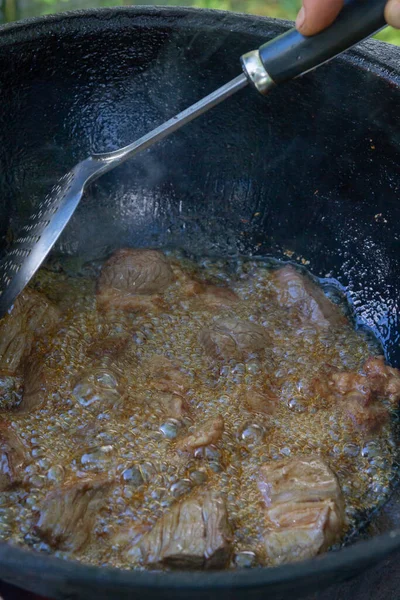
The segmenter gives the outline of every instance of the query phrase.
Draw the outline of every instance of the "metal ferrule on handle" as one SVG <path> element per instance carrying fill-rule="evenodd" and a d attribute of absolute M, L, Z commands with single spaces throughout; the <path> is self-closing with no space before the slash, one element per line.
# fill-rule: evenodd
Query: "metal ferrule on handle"
<path fill-rule="evenodd" d="M 242 67 L 248 79 L 260 93 L 266 94 L 274 84 L 279 84 L 297 77 L 321 65 L 377 32 L 385 26 L 384 11 L 387 0 L 346 0 L 344 7 L 334 23 L 324 31 L 313 36 L 305 37 L 294 28 L 263 45 L 257 50 L 248 53 L 241 57 Z"/>

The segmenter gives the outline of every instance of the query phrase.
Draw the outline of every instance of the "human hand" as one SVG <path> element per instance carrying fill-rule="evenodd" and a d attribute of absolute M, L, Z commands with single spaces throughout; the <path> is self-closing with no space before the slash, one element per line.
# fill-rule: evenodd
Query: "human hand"
<path fill-rule="evenodd" d="M 303 0 L 303 5 L 299 12 L 296 21 L 296 26 L 300 33 L 307 36 L 316 34 L 326 28 L 336 19 L 343 6 L 343 0 Z M 396 28 L 400 28 L 400 0 L 388 0 L 385 11 L 385 18 L 388 24 Z"/>

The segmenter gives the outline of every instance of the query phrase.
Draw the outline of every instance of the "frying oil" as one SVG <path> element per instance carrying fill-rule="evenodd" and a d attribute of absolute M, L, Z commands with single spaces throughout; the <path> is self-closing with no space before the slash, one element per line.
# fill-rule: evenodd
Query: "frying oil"
<path fill-rule="evenodd" d="M 145 524 L 151 526 L 176 502 L 205 485 L 219 490 L 226 498 L 229 519 L 234 529 L 235 564 L 240 565 L 245 556 L 268 565 L 261 541 L 263 530 L 263 505 L 257 485 L 259 467 L 265 463 L 298 455 L 321 455 L 336 474 L 344 494 L 348 532 L 356 530 L 360 518 L 384 502 L 390 491 L 395 455 L 395 433 L 391 422 L 378 434 L 370 436 L 357 432 L 336 405 L 328 405 L 308 392 L 310 382 L 328 364 L 343 370 L 359 370 L 368 356 L 379 354 L 379 348 L 372 338 L 348 325 L 323 329 L 304 325 L 300 335 L 291 313 L 277 303 L 271 268 L 261 261 L 241 260 L 233 262 L 204 260 L 195 264 L 175 253 L 169 256 L 176 272 L 201 273 L 202 278 L 230 287 L 241 299 L 233 308 L 220 308 L 217 313 L 182 296 L 180 279 L 164 293 L 168 311 L 138 315 L 115 310 L 104 314 L 96 311 L 95 288 L 96 264 L 76 274 L 62 270 L 41 269 L 32 285 L 59 305 L 65 313 L 59 331 L 51 341 L 39 341 L 33 350 L 46 367 L 50 383 L 43 407 L 29 415 L 13 415 L 13 426 L 28 448 L 33 462 L 26 469 L 24 487 L 0 496 L 0 538 L 44 552 L 54 551 L 33 533 L 41 502 L 49 491 L 69 480 L 107 474 L 114 482 L 108 501 L 96 518 L 94 541 L 78 553 L 56 552 L 58 556 L 77 559 L 86 563 L 130 569 L 137 566 L 122 553 L 118 536 Z M 243 361 L 209 361 L 199 342 L 199 333 L 216 318 L 231 316 L 233 311 L 237 317 L 265 327 L 272 341 L 266 350 Z M 188 413 L 183 418 L 167 418 L 149 382 L 149 362 L 155 354 L 170 358 L 188 382 Z M 176 439 L 204 420 L 222 414 L 226 426 L 221 441 L 193 457 L 181 456 L 175 449 Z M 279 392 L 274 415 L 252 413 L 243 401 L 247 395 L 264 389 L 266 383 Z M 94 356 L 91 350 L 96 341 L 112 335 L 129 336 L 129 343 L 118 358 L 106 354 Z"/>

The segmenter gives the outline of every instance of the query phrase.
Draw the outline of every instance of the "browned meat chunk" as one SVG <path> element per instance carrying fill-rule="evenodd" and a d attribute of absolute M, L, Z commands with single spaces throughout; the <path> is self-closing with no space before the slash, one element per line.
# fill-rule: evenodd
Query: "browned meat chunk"
<path fill-rule="evenodd" d="M 163 305 L 160 296 L 173 281 L 173 272 L 166 258 L 161 252 L 144 249 L 123 249 L 115 252 L 104 265 L 99 279 L 97 301 L 99 307 L 104 309 L 117 308 L 124 310 L 141 311 L 151 310 Z"/>
<path fill-rule="evenodd" d="M 305 321 L 309 321 L 322 328 L 328 328 L 333 325 L 338 325 L 346 323 L 346 319 L 338 307 L 330 301 L 320 288 L 309 278 L 300 274 L 296 269 L 291 266 L 286 266 L 276 271 L 275 276 L 275 284 L 279 303 L 288 308 L 292 308 L 297 310 L 301 319 Z"/>
<path fill-rule="evenodd" d="M 274 565 L 310 558 L 322 552 L 339 539 L 344 523 L 344 504 L 339 484 L 336 477 L 324 461 L 316 457 L 299 457 L 293 459 L 273 462 L 261 468 L 259 486 L 266 505 L 266 516 L 267 526 L 264 537 L 265 546 L 269 560 Z"/>
<path fill-rule="evenodd" d="M 379 398 L 386 399 L 393 403 L 397 403 L 400 399 L 400 370 L 384 365 L 384 357 L 370 357 L 364 364 L 364 370 L 367 375 L 369 381 L 372 389 L 377 395 Z"/>
<path fill-rule="evenodd" d="M 44 500 L 40 510 L 40 516 L 36 526 L 37 533 L 54 548 L 77 551 L 81 549 L 91 540 L 96 516 L 106 503 L 107 495 L 111 484 L 108 480 L 100 479 L 89 479 L 67 484 L 48 493 Z"/>
<path fill-rule="evenodd" d="M 164 356 L 154 355 L 147 364 L 150 381 L 149 383 L 151 387 L 162 392 L 183 396 L 187 393 L 189 386 L 188 378 L 179 369 L 174 363 Z"/>
<path fill-rule="evenodd" d="M 30 364 L 36 360 L 31 351 L 34 340 L 48 333 L 56 327 L 60 316 L 59 311 L 41 294 L 28 289 L 23 292 L 16 300 L 12 312 L 0 321 L 0 368 L 4 374 L 1 379 L 0 390 L 1 403 L 3 408 L 23 410 L 23 406 L 37 405 L 36 399 L 33 403 L 29 398 L 27 402 L 24 397 L 29 397 L 30 393 L 27 389 L 30 385 Z"/>
<path fill-rule="evenodd" d="M 303 456 L 290 459 L 286 459 L 269 463 L 261 468 L 260 487 L 267 507 L 289 501 L 294 502 L 307 502 L 331 499 L 339 504 L 343 501 L 339 484 L 336 477 L 325 462 L 318 457 L 309 457 Z"/>
<path fill-rule="evenodd" d="M 245 396 L 245 401 L 247 406 L 251 412 L 266 414 L 270 415 L 274 414 L 279 400 L 278 396 L 271 390 L 265 391 L 248 390 Z"/>
<path fill-rule="evenodd" d="M 123 249 L 114 253 L 112 257 L 105 263 L 102 270 L 99 285 L 128 292 L 137 295 L 150 295 L 163 292 L 173 282 L 173 272 L 166 258 L 161 252 L 147 249 Z"/>
<path fill-rule="evenodd" d="M 190 453 L 194 452 L 198 448 L 212 444 L 216 444 L 221 439 L 224 429 L 224 420 L 222 416 L 218 415 L 216 418 L 212 418 L 207 420 L 202 424 L 198 426 L 193 434 L 186 436 L 177 442 L 176 446 L 177 450 Z"/>
<path fill-rule="evenodd" d="M 215 320 L 210 327 L 202 331 L 200 335 L 200 340 L 207 354 L 212 357 L 216 357 L 226 359 L 242 359 L 247 355 L 254 353 L 263 349 L 268 345 L 269 339 L 264 328 L 251 322 L 238 319 L 233 318 L 223 318 Z"/>
<path fill-rule="evenodd" d="M 352 422 L 355 428 L 365 432 L 377 432 L 388 420 L 389 416 L 388 409 L 379 400 L 387 398 L 393 401 L 397 398 L 396 389 L 400 381 L 398 370 L 385 366 L 382 358 L 369 358 L 364 365 L 365 374 L 353 372 L 335 372 L 314 380 L 313 389 L 315 393 L 329 402 L 339 404 L 347 416 Z"/>
<path fill-rule="evenodd" d="M 0 492 L 8 490 L 22 482 L 23 470 L 28 462 L 28 457 L 27 450 L 18 436 L 7 421 L 3 421 L 0 425 Z"/>
<path fill-rule="evenodd" d="M 239 301 L 238 297 L 230 288 L 192 281 L 185 285 L 185 293 L 194 300 L 194 307 L 198 309 L 205 308 L 216 310 L 223 308 L 229 308 L 234 305 Z"/>
<path fill-rule="evenodd" d="M 131 337 L 127 334 L 118 334 L 116 335 L 111 335 L 94 341 L 90 346 L 88 350 L 88 356 L 96 358 L 101 358 L 105 356 L 117 356 L 122 353 L 126 349 L 128 345 Z"/>
<path fill-rule="evenodd" d="M 145 364 L 148 375 L 148 385 L 150 389 L 155 391 L 154 400 L 161 406 L 162 410 L 166 416 L 178 419 L 182 417 L 185 412 L 188 412 L 188 405 L 185 398 L 189 388 L 189 381 L 187 376 L 170 360 L 164 356 L 160 355 L 155 355 Z"/>
<path fill-rule="evenodd" d="M 361 405 L 365 406 L 369 405 L 372 399 L 371 389 L 367 377 L 354 372 L 337 372 L 332 374 L 329 383 L 332 393 L 344 397 L 344 399 L 350 399 L 357 400 Z"/>
<path fill-rule="evenodd" d="M 389 413 L 386 407 L 378 404 L 373 404 L 366 406 L 359 402 L 358 398 L 356 397 L 347 402 L 344 406 L 344 409 L 347 415 L 355 427 L 366 433 L 374 433 L 379 431 L 388 421 L 389 417 Z"/>
<path fill-rule="evenodd" d="M 59 319 L 59 311 L 41 294 L 31 290 L 27 289 L 18 297 L 10 314 L 3 318 L 0 322 L 0 369 L 5 369 L 11 372 L 16 372 L 20 366 L 22 359 L 28 356 L 30 352 L 34 338 L 47 333 L 56 326 Z"/>
<path fill-rule="evenodd" d="M 165 567 L 181 569 L 217 569 L 227 567 L 230 561 L 232 549 L 232 533 L 229 525 L 227 512 L 224 500 L 217 493 L 208 491 L 174 505 L 169 512 L 163 515 L 152 529 L 130 548 L 128 555 L 140 558 L 143 564 L 155 567 Z"/>
<path fill-rule="evenodd" d="M 0 408 L 8 410 L 13 409 L 18 406 L 21 402 L 24 388 L 23 383 L 23 377 L 15 375 L 15 373 L 4 370 L 5 371 L 0 370 Z"/>
<path fill-rule="evenodd" d="M 285 564 L 285 563 L 304 560 L 315 556 L 328 549 L 337 539 L 342 527 L 342 522 L 338 514 L 335 504 L 329 501 L 280 506 L 269 510 L 270 528 L 265 537 L 265 546 L 268 557 L 273 565 Z"/>
<path fill-rule="evenodd" d="M 188 407 L 183 398 L 177 395 L 165 393 L 162 393 L 156 396 L 155 401 L 159 403 L 165 416 L 171 418 L 180 419 L 184 414 L 188 412 Z"/>
<path fill-rule="evenodd" d="M 122 394 L 120 378 L 116 372 L 109 368 L 99 368 L 87 372 L 82 375 L 74 386 L 72 393 L 77 402 L 85 409 L 95 414 L 114 408 L 120 405 L 123 399 Z"/>
<path fill-rule="evenodd" d="M 18 412 L 30 413 L 38 409 L 49 395 L 53 388 L 46 365 L 43 359 L 38 359 L 34 356 L 30 356 L 25 362 L 24 377 L 24 389 L 22 401 L 18 407 Z"/>

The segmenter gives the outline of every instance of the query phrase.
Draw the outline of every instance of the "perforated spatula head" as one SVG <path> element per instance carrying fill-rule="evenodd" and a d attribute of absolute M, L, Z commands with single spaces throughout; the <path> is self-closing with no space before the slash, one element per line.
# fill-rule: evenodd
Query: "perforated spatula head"
<path fill-rule="evenodd" d="M 74 194 L 75 202 L 71 198 L 71 187 L 74 181 L 74 173 L 72 172 L 63 177 L 40 205 L 20 232 L 18 237 L 0 264 L 0 309 L 1 317 L 11 307 L 15 299 L 28 283 L 45 258 L 68 221 L 81 197 Z"/>

